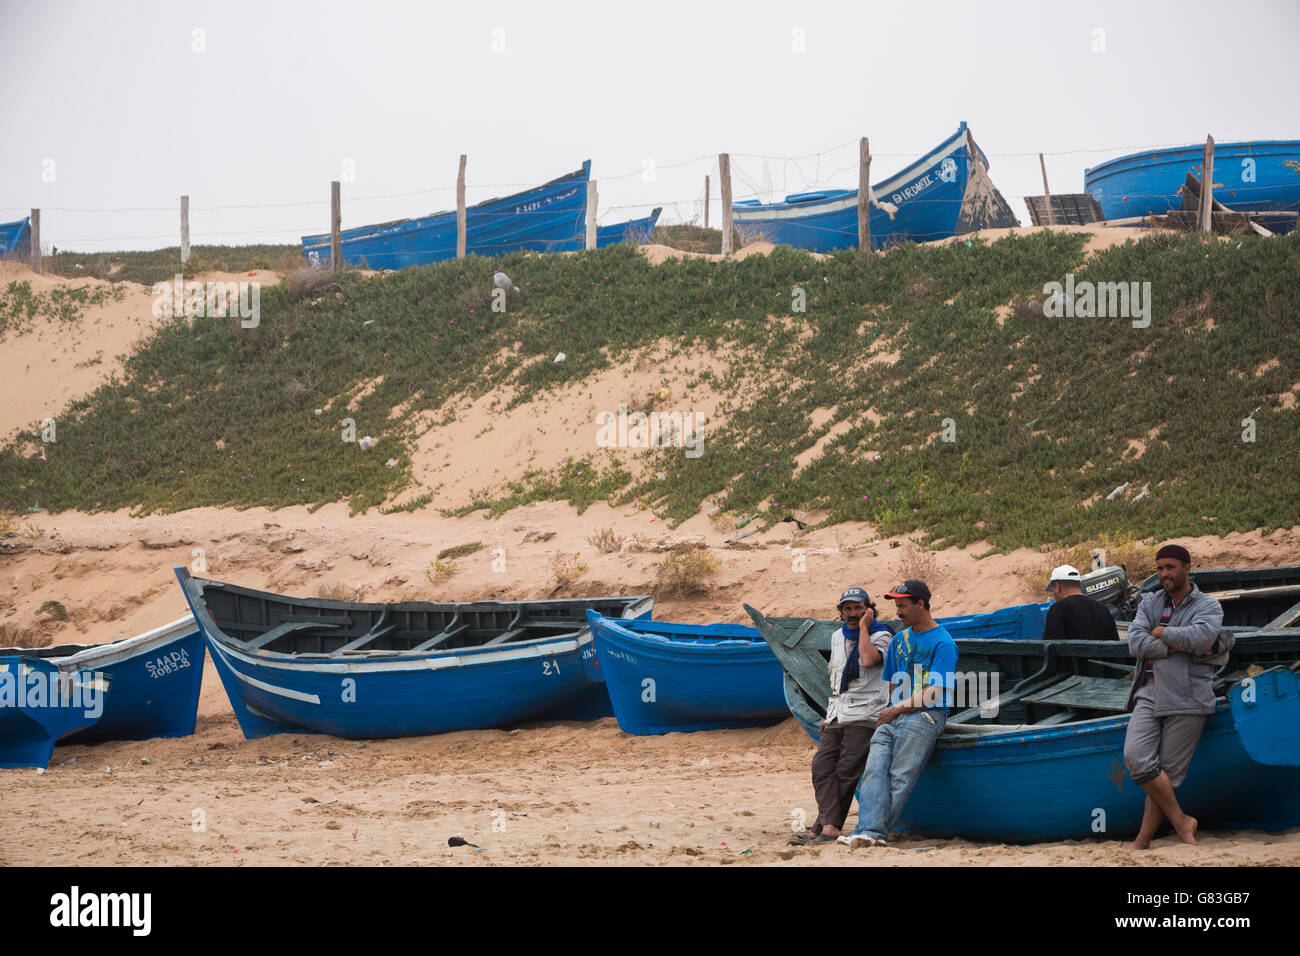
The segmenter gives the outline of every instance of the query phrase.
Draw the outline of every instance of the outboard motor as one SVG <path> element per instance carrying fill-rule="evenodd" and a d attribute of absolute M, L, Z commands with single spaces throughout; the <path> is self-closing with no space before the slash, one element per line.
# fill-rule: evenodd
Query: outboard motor
<path fill-rule="evenodd" d="M 1083 594 L 1104 604 L 1117 621 L 1131 621 L 1136 612 L 1139 588 L 1129 583 L 1124 568 L 1120 566 L 1111 566 L 1088 572 L 1080 577 L 1080 584 Z"/>

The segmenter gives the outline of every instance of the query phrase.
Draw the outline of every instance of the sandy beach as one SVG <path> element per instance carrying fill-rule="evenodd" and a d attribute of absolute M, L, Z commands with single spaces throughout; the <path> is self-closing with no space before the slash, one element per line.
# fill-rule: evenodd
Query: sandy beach
<path fill-rule="evenodd" d="M 210 661 L 206 662 L 196 734 L 187 738 L 58 747 L 48 771 L 0 770 L 0 862 L 6 865 L 511 864 L 1028 865 L 1293 865 L 1300 856 L 1300 833 L 1206 832 L 1194 848 L 1162 836 L 1146 854 L 1127 849 L 1127 840 L 1072 841 L 1028 847 L 978 844 L 960 840 L 905 840 L 885 850 L 785 846 L 798 821 L 816 817 L 808 770 L 815 745 L 792 720 L 770 728 L 635 737 L 621 732 L 613 719 L 363 742 L 318 735 L 284 735 L 245 741 Z M 540 502 L 491 522 L 477 516 L 449 520 L 426 512 L 349 519 L 344 508 L 228 511 L 198 509 L 171 516 L 80 515 L 33 516 L 45 529 L 41 539 L 12 538 L 3 567 L 1 624 L 41 620 L 35 609 L 49 598 L 66 603 L 69 621 L 36 623 L 54 642 L 110 640 L 165 623 L 186 611 L 170 569 L 203 548 L 211 576 L 255 587 L 312 595 L 317 582 L 348 583 L 370 600 L 391 600 L 431 591 L 422 574 L 434 549 L 498 533 L 506 551 L 510 578 L 494 584 L 484 555 L 464 559 L 465 569 L 434 589 L 439 599 L 545 597 L 547 572 L 555 551 L 580 552 L 591 566 L 581 593 L 644 593 L 653 589 L 656 552 L 602 555 L 584 541 L 594 528 L 645 522 L 599 504 L 580 517 L 567 505 Z M 831 615 L 830 604 L 848 582 L 881 594 L 898 576 L 900 551 L 890 540 L 862 543 L 870 529 L 829 529 L 807 536 L 807 572 L 792 571 L 788 542 L 794 525 L 780 525 L 743 548 L 717 547 L 723 535 L 702 522 L 661 536 L 661 545 L 695 534 L 713 545 L 724 563 L 708 595 L 658 600 L 656 617 L 687 622 L 741 621 L 746 599 L 773 614 Z M 1017 568 L 1043 557 L 1029 551 L 975 560 L 969 550 L 938 553 L 937 613 L 964 613 L 1026 600 Z M 1300 552 L 1300 528 L 1272 534 L 1183 539 L 1208 563 L 1284 563 Z M 481 848 L 447 846 L 454 834 Z"/>

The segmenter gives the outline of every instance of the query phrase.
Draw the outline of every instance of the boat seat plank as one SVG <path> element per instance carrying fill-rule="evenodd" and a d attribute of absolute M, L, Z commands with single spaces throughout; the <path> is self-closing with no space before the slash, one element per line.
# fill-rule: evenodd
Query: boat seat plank
<path fill-rule="evenodd" d="M 1077 715 L 1068 710 L 1062 710 L 1034 723 L 1034 727 L 1052 726 L 1073 721 L 1078 719 Z"/>
<path fill-rule="evenodd" d="M 1293 606 L 1271 621 L 1261 627 L 1260 630 L 1270 630 L 1279 629 L 1295 625 L 1300 621 L 1300 601 L 1293 605 Z"/>
<path fill-rule="evenodd" d="M 1100 667 L 1124 674 L 1126 678 L 1131 678 L 1135 664 L 1122 664 L 1111 661 L 1089 659 L 1089 663 Z"/>
<path fill-rule="evenodd" d="M 470 625 L 466 623 L 450 627 L 426 641 L 410 649 L 410 652 L 420 652 L 432 650 L 469 629 Z"/>
<path fill-rule="evenodd" d="M 266 646 L 282 636 L 299 631 L 319 628 L 324 629 L 333 629 L 339 627 L 340 624 L 298 621 L 282 623 L 274 627 L 255 638 L 244 643 L 248 649 L 255 650 Z"/>
<path fill-rule="evenodd" d="M 1130 681 L 1122 679 L 1073 676 L 1051 687 L 1027 695 L 1022 698 L 1025 703 L 1048 704 L 1065 707 L 1113 713 L 1121 713 L 1126 710 L 1131 686 Z"/>
<path fill-rule="evenodd" d="M 1020 689 L 1014 688 L 980 705 L 968 708 L 948 717 L 948 723 L 966 723 L 979 718 L 987 711 L 995 708 L 999 709 L 1016 702 L 1028 699 L 1028 695 L 1057 685 L 1072 678 L 1065 675 L 1050 675 L 1045 679 Z"/>
<path fill-rule="evenodd" d="M 325 615 L 289 614 L 279 619 L 279 623 L 300 623 L 327 624 L 339 626 L 345 626 L 353 622 L 349 615 Z"/>
<path fill-rule="evenodd" d="M 515 638 L 527 629 L 523 627 L 515 627 L 486 642 L 480 646 L 489 647 L 505 643 Z"/>
<path fill-rule="evenodd" d="M 385 626 L 377 626 L 365 634 L 335 650 L 332 654 L 340 654 L 356 651 L 380 638 L 389 634 L 397 629 L 398 624 L 390 624 Z"/>
<path fill-rule="evenodd" d="M 1300 583 L 1291 585 L 1281 585 L 1252 588 L 1243 588 L 1219 591 L 1206 591 L 1207 596 L 1212 597 L 1221 602 L 1242 599 L 1252 599 L 1293 595 L 1300 595 Z"/>

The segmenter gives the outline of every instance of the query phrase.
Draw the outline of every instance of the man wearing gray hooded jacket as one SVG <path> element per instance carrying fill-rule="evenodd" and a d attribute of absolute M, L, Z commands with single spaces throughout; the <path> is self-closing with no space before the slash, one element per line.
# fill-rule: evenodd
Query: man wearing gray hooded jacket
<path fill-rule="evenodd" d="M 1166 816 L 1183 842 L 1194 844 L 1197 819 L 1183 812 L 1173 792 L 1184 780 L 1207 716 L 1214 712 L 1213 667 L 1206 659 L 1215 652 L 1224 614 L 1218 601 L 1199 590 L 1189 578 L 1190 556 L 1185 548 L 1170 543 L 1157 552 L 1156 570 L 1161 589 L 1144 596 L 1128 631 L 1129 649 L 1137 661 L 1127 707 L 1132 712 L 1125 739 L 1124 762 L 1134 780 L 1147 792 L 1142 823 L 1132 848 L 1148 849 L 1159 824 Z"/>

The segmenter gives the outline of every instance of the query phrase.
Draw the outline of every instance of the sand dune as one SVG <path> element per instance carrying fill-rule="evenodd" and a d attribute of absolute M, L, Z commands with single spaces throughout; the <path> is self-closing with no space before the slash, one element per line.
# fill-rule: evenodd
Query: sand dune
<path fill-rule="evenodd" d="M 610 720 L 361 743 L 306 733 L 245 742 L 210 662 L 205 670 L 197 733 L 189 738 L 57 748 L 50 771 L 0 770 L 0 864 L 271 864 L 552 863 L 906 865 L 1126 865 L 1293 864 L 1300 856 L 1300 834 L 1204 833 L 1195 849 L 1163 837 L 1149 854 L 1134 853 L 1121 841 L 1071 842 L 1024 848 L 951 841 L 907 841 L 882 851 L 785 847 L 798 812 L 815 817 L 808 768 L 813 745 L 792 721 L 766 729 L 630 738 Z M 304 596 L 338 585 L 366 600 L 509 598 L 651 592 L 666 549 L 691 542 L 709 546 L 723 563 L 707 592 L 657 600 L 656 617 L 687 622 L 746 621 L 742 601 L 775 615 L 829 616 L 843 587 L 862 584 L 876 597 L 914 571 L 901 538 L 879 539 L 868 524 L 847 524 L 799 535 L 789 522 L 727 546 L 734 529 L 715 526 L 705 514 L 669 530 L 648 511 L 597 504 L 580 516 L 567 504 L 546 501 L 515 509 L 496 520 L 444 517 L 433 510 L 349 518 L 346 506 L 235 511 L 205 508 L 133 519 L 127 513 L 28 515 L 0 551 L 0 625 L 6 638 L 29 631 L 50 642 L 100 642 L 133 634 L 181 616 L 187 610 L 170 568 L 201 563 L 206 576 Z M 451 425 L 425 430 L 414 455 L 422 486 L 462 495 L 590 450 L 590 435 L 573 437 L 591 411 L 662 386 L 662 379 L 712 361 L 708 355 L 685 355 L 674 369 L 650 345 L 646 353 L 578 388 L 546 398 L 555 427 L 538 431 L 526 405 L 512 414 L 473 404 Z M 92 309 L 76 330 L 42 327 L 0 342 L 0 434 L 56 414 L 121 368 L 118 356 L 155 328 L 149 289 L 128 285 L 121 301 Z M 1048 559 L 1031 549 L 976 560 L 986 543 L 932 555 L 936 615 L 967 613 L 1030 600 L 1021 572 Z M 1300 563 L 1300 528 L 1182 540 L 1202 566 Z M 425 574 L 440 549 L 472 542 L 484 544 L 436 586 Z M 552 571 L 559 557 L 577 553 L 588 569 L 572 588 L 555 589 Z M 637 547 L 604 554 L 587 539 L 604 527 Z M 0 264 L 0 280 L 26 279 L 45 289 L 63 282 Z M 719 398 L 702 385 L 689 399 L 697 410 L 714 408 Z M 47 600 L 66 607 L 66 622 L 38 612 Z M 483 849 L 446 846 L 456 833 Z M 1132 233 L 1115 229 L 1096 242 L 1121 241 Z M 504 569 L 493 569 L 494 548 L 505 554 Z"/>

